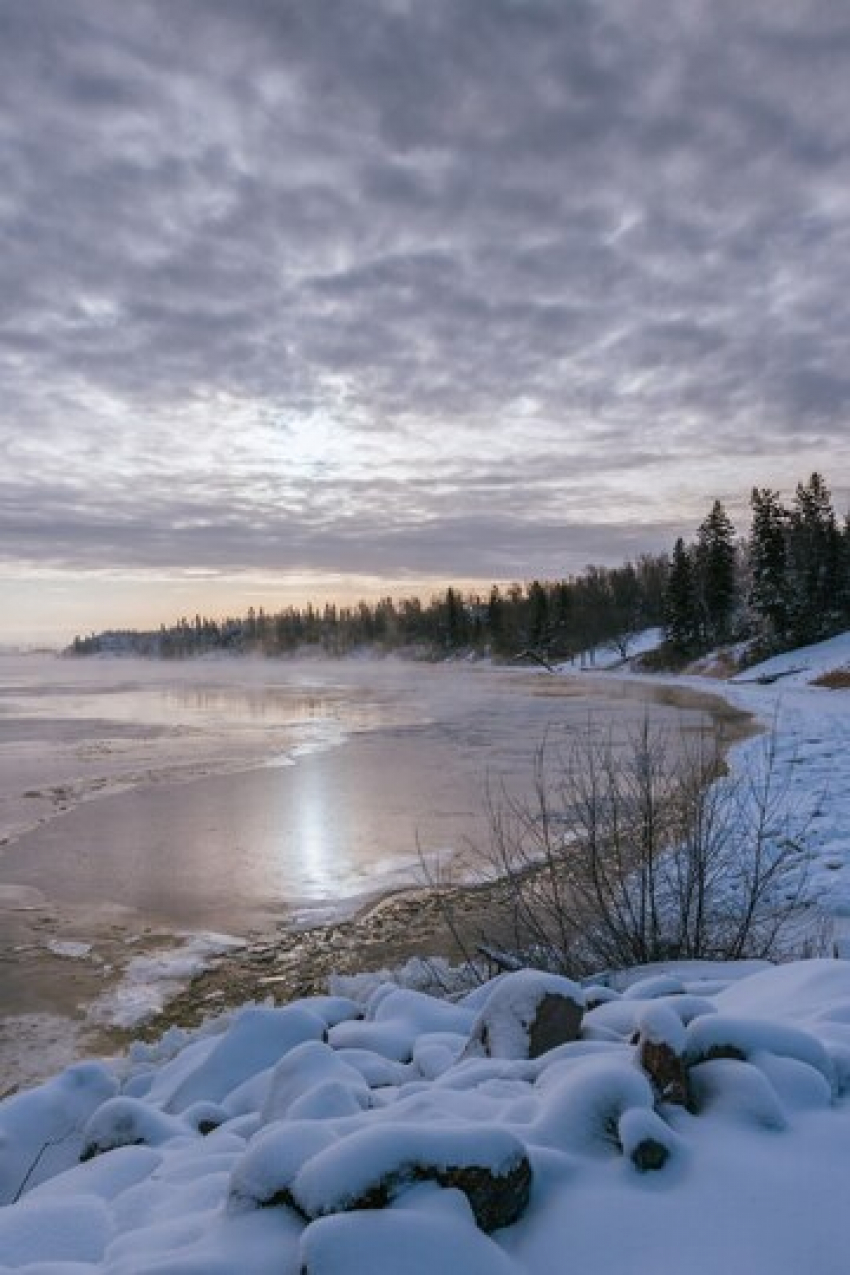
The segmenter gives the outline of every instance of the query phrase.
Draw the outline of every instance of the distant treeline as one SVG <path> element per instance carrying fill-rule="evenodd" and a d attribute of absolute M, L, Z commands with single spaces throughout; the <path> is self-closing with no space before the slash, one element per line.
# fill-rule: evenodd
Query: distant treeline
<path fill-rule="evenodd" d="M 163 657 L 181 657 L 218 651 L 283 655 L 313 650 L 337 657 L 365 647 L 435 658 L 471 652 L 509 658 L 524 655 L 549 662 L 580 658 L 608 644 L 627 657 L 633 637 L 647 627 L 664 626 L 666 657 L 681 660 L 730 642 L 747 640 L 759 656 L 825 637 L 850 625 L 850 519 L 839 525 L 824 478 L 817 473 L 798 485 L 790 507 L 770 488 L 752 490 L 752 522 L 748 538 L 739 538 L 722 504 L 716 500 L 692 542 L 677 541 L 671 555 L 644 555 L 615 569 L 590 565 L 582 574 L 558 581 L 538 581 L 501 588 L 495 585 L 485 594 L 464 594 L 452 587 L 424 602 L 416 597 L 347 606 L 292 607 L 276 612 L 250 609 L 246 616 L 215 619 L 198 615 L 152 631 L 112 631 L 74 639 L 70 653 L 124 652 Z"/>

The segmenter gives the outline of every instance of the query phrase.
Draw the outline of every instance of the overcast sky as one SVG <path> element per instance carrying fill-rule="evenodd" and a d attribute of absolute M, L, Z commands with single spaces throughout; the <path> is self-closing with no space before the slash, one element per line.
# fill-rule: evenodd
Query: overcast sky
<path fill-rule="evenodd" d="M 742 516 L 752 483 L 790 489 L 816 466 L 825 472 L 842 512 L 850 492 L 850 11 L 847 0 L 146 0 L 3 0 L 0 4 L 0 562 L 5 637 L 163 620 L 176 613 L 384 589 L 414 591 L 435 582 L 563 576 L 589 561 L 614 562 L 692 531 L 716 495 Z"/>

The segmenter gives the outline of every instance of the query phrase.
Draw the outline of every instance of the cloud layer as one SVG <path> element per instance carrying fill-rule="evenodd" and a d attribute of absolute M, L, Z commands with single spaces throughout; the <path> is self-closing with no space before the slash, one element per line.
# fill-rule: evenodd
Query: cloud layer
<path fill-rule="evenodd" d="M 700 516 L 711 496 L 744 497 L 750 482 L 785 484 L 819 465 L 843 495 L 850 484 L 850 363 L 850 8 L 839 0 L 634 0 L 426 0 L 187 0 L 183 3 L 12 0 L 0 8 L 0 547 L 5 562 L 80 571 L 101 568 L 493 577 L 555 574 L 655 546 Z"/>

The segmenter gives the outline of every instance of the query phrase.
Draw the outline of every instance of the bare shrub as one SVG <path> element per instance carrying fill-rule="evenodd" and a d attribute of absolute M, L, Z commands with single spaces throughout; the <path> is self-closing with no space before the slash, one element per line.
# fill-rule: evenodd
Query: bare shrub
<path fill-rule="evenodd" d="M 504 951 L 522 962 L 574 975 L 671 958 L 733 959 L 775 956 L 801 940 L 805 882 L 804 817 L 789 807 L 786 785 L 780 781 L 773 734 L 765 737 L 760 754 L 754 750 L 740 774 L 729 775 L 724 759 L 724 740 L 718 728 L 675 739 L 646 720 L 622 747 L 589 724 L 564 751 L 542 746 L 535 757 L 532 797 L 518 799 L 503 788 L 488 797 L 490 841 L 473 849 L 465 868 L 490 892 L 487 924 L 479 935 L 464 934 L 461 919 L 451 915 L 457 894 L 432 877 L 433 888 L 442 891 L 448 920 L 472 957 L 476 946 L 490 955 Z"/>

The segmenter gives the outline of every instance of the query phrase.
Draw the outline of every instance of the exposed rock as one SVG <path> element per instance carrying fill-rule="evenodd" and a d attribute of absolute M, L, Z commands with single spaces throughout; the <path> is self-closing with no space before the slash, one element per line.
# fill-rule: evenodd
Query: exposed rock
<path fill-rule="evenodd" d="M 640 1065 L 650 1077 L 661 1101 L 686 1107 L 690 1106 L 690 1097 L 687 1071 L 683 1058 L 669 1043 L 641 1037 L 638 1046 L 638 1058 Z"/>
<path fill-rule="evenodd" d="M 469 1055 L 483 1054 L 491 1057 L 517 1059 L 535 1058 L 559 1046 L 578 1039 L 585 1005 L 583 991 L 578 985 L 563 977 L 534 970 L 524 970 L 502 976 L 495 984 L 473 1027 L 467 1051 Z"/>
<path fill-rule="evenodd" d="M 622 1152 L 631 1162 L 637 1171 L 643 1173 L 661 1171 L 681 1142 L 678 1137 L 657 1113 L 651 1110 L 633 1108 L 623 1114 L 618 1123 L 617 1135 Z"/>
<path fill-rule="evenodd" d="M 465 1193 L 478 1227 L 487 1232 L 515 1223 L 527 1207 L 533 1173 L 524 1144 L 506 1129 L 452 1126 L 377 1126 L 358 1131 L 311 1157 L 289 1183 L 278 1178 L 275 1186 L 287 1192 L 283 1201 L 309 1219 L 353 1210 L 384 1208 L 400 1193 L 415 1183 L 430 1182 Z"/>
<path fill-rule="evenodd" d="M 497 1174 L 488 1167 L 472 1165 L 442 1167 L 425 1163 L 402 1168 L 396 1173 L 388 1175 L 346 1205 L 349 1210 L 383 1208 L 404 1188 L 414 1182 L 434 1181 L 443 1187 L 457 1189 L 466 1195 L 476 1222 L 480 1229 L 488 1233 L 517 1222 L 528 1204 L 532 1177 L 531 1167 L 527 1157 L 523 1156 L 504 1173 Z"/>
<path fill-rule="evenodd" d="M 640 1172 L 658 1171 L 663 1168 L 669 1157 L 669 1152 L 666 1146 L 652 1138 L 648 1138 L 637 1144 L 630 1152 L 630 1160 Z"/>
<path fill-rule="evenodd" d="M 575 1000 L 560 994 L 546 994 L 538 1005 L 536 1014 L 529 1026 L 528 1033 L 529 1047 L 528 1054 L 529 1058 L 535 1058 L 562 1044 L 578 1039 L 583 1013 L 583 1006 Z"/>

